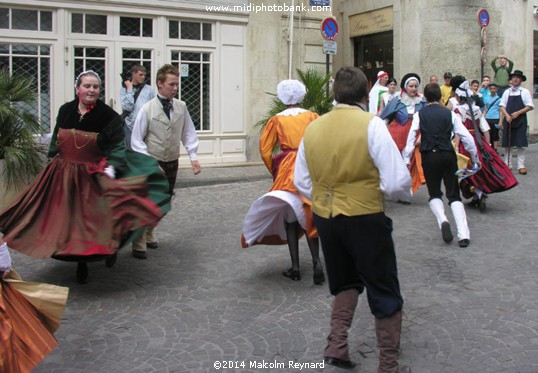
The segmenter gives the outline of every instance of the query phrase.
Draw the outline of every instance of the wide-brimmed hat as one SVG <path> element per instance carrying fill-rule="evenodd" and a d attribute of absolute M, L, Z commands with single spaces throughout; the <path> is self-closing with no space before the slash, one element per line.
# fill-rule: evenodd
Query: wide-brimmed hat
<path fill-rule="evenodd" d="M 509 79 L 512 79 L 513 76 L 517 76 L 521 77 L 522 81 L 526 81 L 527 78 L 526 77 L 521 70 L 515 70 L 513 73 L 509 74 Z"/>
<path fill-rule="evenodd" d="M 403 76 L 400 84 L 401 88 L 401 89 L 405 89 L 405 87 L 409 79 L 416 79 L 420 85 L 421 80 L 419 75 L 415 73 L 408 73 Z"/>

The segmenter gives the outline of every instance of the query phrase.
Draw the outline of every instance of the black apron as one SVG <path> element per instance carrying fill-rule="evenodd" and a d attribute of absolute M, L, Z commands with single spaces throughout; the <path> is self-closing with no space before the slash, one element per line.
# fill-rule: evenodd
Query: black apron
<path fill-rule="evenodd" d="M 519 147 L 528 147 L 527 130 L 527 116 L 526 113 L 511 121 L 513 123 L 508 123 L 505 119 L 503 130 L 502 147 L 510 147 L 514 146 Z M 510 114 L 522 109 L 526 106 L 523 102 L 521 94 L 517 96 L 509 96 L 505 110 Z"/>

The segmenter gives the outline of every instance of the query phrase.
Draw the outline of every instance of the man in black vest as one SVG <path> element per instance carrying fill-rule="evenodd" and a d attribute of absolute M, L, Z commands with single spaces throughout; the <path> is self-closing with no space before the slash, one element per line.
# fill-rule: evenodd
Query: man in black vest
<path fill-rule="evenodd" d="M 441 181 L 445 183 L 446 195 L 456 223 L 459 243 L 459 247 L 468 247 L 470 240 L 470 234 L 463 205 L 460 194 L 456 172 L 458 168 L 457 163 L 457 157 L 451 139 L 453 133 L 459 136 L 465 148 L 471 155 L 473 163 L 479 165 L 475 143 L 470 133 L 464 126 L 459 116 L 440 104 L 441 96 L 441 91 L 438 84 L 427 84 L 423 91 L 428 103 L 427 106 L 414 115 L 406 146 L 403 152 L 404 162 L 409 165 L 411 156 L 414 149 L 418 130 L 421 136 L 420 150 L 422 157 L 422 165 L 430 198 L 429 205 L 437 220 L 444 242 L 452 242 L 453 237 L 449 223 L 444 211 L 444 205 L 442 200 Z"/>

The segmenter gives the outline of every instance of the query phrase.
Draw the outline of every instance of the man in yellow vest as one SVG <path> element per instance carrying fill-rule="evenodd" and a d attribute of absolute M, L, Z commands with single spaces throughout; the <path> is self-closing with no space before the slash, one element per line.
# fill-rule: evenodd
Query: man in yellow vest
<path fill-rule="evenodd" d="M 131 145 L 133 150 L 151 156 L 157 160 L 169 183 L 169 193 L 173 196 L 178 169 L 178 161 L 180 154 L 180 144 L 182 143 L 186 149 L 190 159 L 193 173 L 197 176 L 201 171 L 201 167 L 197 157 L 197 152 L 199 143 L 195 128 L 185 103 L 175 98 L 179 88 L 179 72 L 176 66 L 166 64 L 157 71 L 157 84 L 158 92 L 156 97 L 145 104 L 138 113 L 132 130 Z M 153 233 L 153 228 L 148 228 L 145 233 L 132 243 L 133 256 L 139 259 L 147 259 L 146 248 L 158 248 L 158 242 Z"/>
<path fill-rule="evenodd" d="M 330 292 L 335 296 L 331 320 L 331 331 L 324 354 L 325 362 L 339 367 L 352 369 L 355 365 L 350 358 L 347 340 L 347 330 L 351 325 L 359 294 L 366 288 L 370 309 L 375 318 L 375 326 L 379 349 L 379 372 L 411 372 L 408 367 L 400 369 L 398 364 L 403 301 L 400 291 L 392 233 L 392 220 L 384 214 L 384 194 L 394 201 L 411 199 L 411 178 L 403 160 L 383 121 L 378 117 L 368 113 L 365 105 L 368 97 L 367 79 L 360 69 L 353 67 L 339 69 L 336 75 L 333 88 L 336 105 L 333 109 L 310 124 L 299 147 L 296 163 L 294 182 L 300 193 L 311 200 L 315 223 L 321 240 L 328 276 Z"/>

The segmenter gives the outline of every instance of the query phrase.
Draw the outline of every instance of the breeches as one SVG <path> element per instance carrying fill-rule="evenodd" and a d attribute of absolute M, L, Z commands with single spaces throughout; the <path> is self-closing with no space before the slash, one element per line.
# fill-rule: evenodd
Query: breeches
<path fill-rule="evenodd" d="M 444 182 L 447 197 L 449 204 L 455 201 L 461 201 L 461 200 L 457 176 L 454 174 L 457 170 L 457 159 L 455 151 L 430 151 L 421 153 L 422 157 L 422 165 L 430 198 L 430 200 L 434 198 L 440 198 L 444 195 L 441 190 L 441 182 Z"/>
<path fill-rule="evenodd" d="M 169 193 L 171 196 L 174 195 L 174 191 L 178 170 L 178 160 L 174 160 L 176 161 L 165 162 L 161 161 L 158 161 L 159 166 L 164 170 L 165 174 L 166 177 L 169 183 Z"/>
<path fill-rule="evenodd" d="M 398 280 L 396 259 L 392 237 L 392 220 L 382 213 L 348 217 L 343 215 L 332 218 L 326 219 L 314 214 L 314 220 L 322 244 L 331 295 L 336 295 L 342 291 L 355 288 L 362 292 L 366 287 L 367 297 L 371 312 L 376 318 L 388 317 L 402 309 L 403 303 Z"/>

